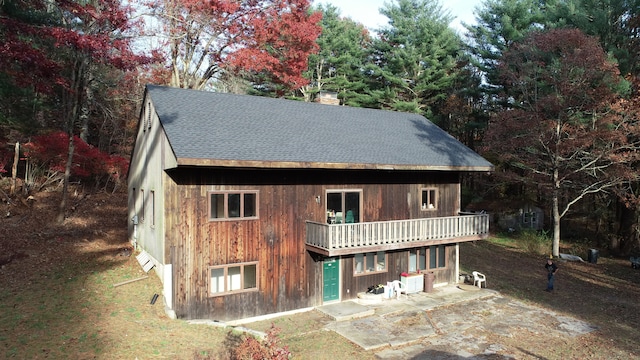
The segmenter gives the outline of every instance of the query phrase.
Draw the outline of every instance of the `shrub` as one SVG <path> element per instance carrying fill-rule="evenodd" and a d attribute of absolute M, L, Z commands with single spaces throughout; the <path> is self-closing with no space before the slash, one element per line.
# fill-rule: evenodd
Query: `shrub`
<path fill-rule="evenodd" d="M 112 182 L 117 186 L 128 169 L 128 160 L 120 156 L 107 154 L 81 140 L 78 136 L 74 136 L 74 154 L 72 160 L 71 175 L 72 179 L 92 182 L 96 185 L 105 184 Z M 25 156 L 38 167 L 44 169 L 44 173 L 64 173 L 68 156 L 69 136 L 63 132 L 54 132 L 35 137 L 32 142 L 25 144 Z"/>
<path fill-rule="evenodd" d="M 523 230 L 518 236 L 518 241 L 527 252 L 538 255 L 544 255 L 549 254 L 552 244 L 552 240 L 545 231 Z"/>

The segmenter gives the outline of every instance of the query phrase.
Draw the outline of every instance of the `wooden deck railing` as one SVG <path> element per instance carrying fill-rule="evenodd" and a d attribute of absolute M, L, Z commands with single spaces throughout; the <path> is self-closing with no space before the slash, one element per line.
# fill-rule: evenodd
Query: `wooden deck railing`
<path fill-rule="evenodd" d="M 306 244 L 315 250 L 329 256 L 355 253 L 367 251 L 376 251 L 406 248 L 439 244 L 451 242 L 477 240 L 486 238 L 489 233 L 489 218 L 487 213 L 471 215 L 403 220 L 355 223 L 351 224 L 326 224 L 309 221 L 306 222 Z"/>

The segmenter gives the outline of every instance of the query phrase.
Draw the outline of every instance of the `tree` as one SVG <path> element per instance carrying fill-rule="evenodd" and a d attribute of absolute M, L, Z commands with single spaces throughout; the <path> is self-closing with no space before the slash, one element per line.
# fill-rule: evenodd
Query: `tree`
<path fill-rule="evenodd" d="M 457 65 L 456 60 L 461 48 L 461 39 L 449 26 L 452 20 L 451 15 L 444 11 L 438 0 L 399 0 L 395 3 L 388 3 L 381 9 L 381 13 L 389 18 L 389 25 L 379 30 L 379 38 L 373 42 L 373 61 L 377 66 L 368 69 L 372 79 L 370 85 L 372 90 L 377 90 L 378 100 L 382 107 L 400 111 L 419 112 L 430 117 L 435 107 L 445 100 L 457 76 Z"/>
<path fill-rule="evenodd" d="M 635 249 L 640 248 L 640 228 L 638 225 L 640 222 L 640 181 L 622 184 L 615 188 L 616 202 L 616 213 L 619 225 L 616 233 L 617 237 L 615 242 L 612 243 L 612 251 L 621 255 L 629 255 Z M 640 89 L 640 79 L 633 77 L 631 79 L 634 91 L 632 95 L 623 99 L 616 105 L 616 109 L 620 115 L 624 118 L 624 132 L 627 136 L 630 143 L 638 144 L 640 141 L 640 94 L 638 89 Z M 636 169 L 640 168 L 640 163 L 636 157 L 635 162 L 630 158 L 631 166 Z"/>
<path fill-rule="evenodd" d="M 497 65 L 509 44 L 519 41 L 530 32 L 553 29 L 574 28 L 582 30 L 585 34 L 597 37 L 601 46 L 612 60 L 616 61 L 622 73 L 631 81 L 635 81 L 631 75 L 637 73 L 639 48 L 638 32 L 640 21 L 640 4 L 638 0 L 577 0 L 569 1 L 555 0 L 551 1 L 521 0 L 488 0 L 483 3 L 483 7 L 476 10 L 477 26 L 466 26 L 469 31 L 469 51 L 473 56 L 474 63 L 484 75 L 483 91 L 485 96 L 480 105 L 487 114 L 512 106 L 504 97 L 496 96 L 502 89 L 503 84 L 498 76 Z M 595 198 L 600 199 L 604 205 L 599 206 L 600 214 L 599 218 L 613 219 L 607 228 L 608 234 L 614 234 L 616 225 L 613 220 L 618 219 L 618 241 L 611 241 L 612 250 L 624 253 L 629 251 L 629 244 L 636 243 L 640 232 L 636 231 L 640 212 L 626 197 L 625 193 L 638 193 L 639 184 L 622 186 L 615 192 L 599 193 Z M 525 187 L 507 183 L 510 197 L 527 195 L 521 192 Z M 629 116 L 633 101 L 626 100 L 626 106 L 618 107 Z M 590 217 L 594 211 L 589 211 Z"/>
<path fill-rule="evenodd" d="M 499 160 L 505 170 L 504 175 L 515 181 L 527 184 L 535 184 L 548 192 L 552 201 L 553 227 L 553 256 L 559 256 L 560 221 L 569 211 L 572 206 L 589 194 L 611 191 L 617 186 L 634 181 L 638 175 L 632 166 L 638 155 L 638 143 L 631 141 L 626 130 L 628 123 L 611 106 L 619 97 L 622 86 L 616 66 L 610 62 L 596 39 L 585 35 L 579 30 L 566 29 L 535 33 L 508 48 L 498 66 L 500 79 L 504 86 L 504 97 L 510 100 L 512 108 L 498 112 L 485 135 L 485 150 L 488 155 Z"/>
<path fill-rule="evenodd" d="M 150 62 L 150 57 L 135 55 L 129 48 L 130 40 L 139 24 L 129 21 L 130 9 L 119 5 L 119 1 L 56 1 L 27 1 L 7 0 L 0 3 L 0 50 L 3 55 L 0 59 L 0 93 L 2 113 L 0 121 L 26 135 L 36 134 L 42 130 L 77 128 L 81 137 L 85 140 L 105 138 L 103 117 L 118 118 L 122 103 L 115 105 L 112 97 L 101 97 L 115 89 L 122 89 L 123 82 L 135 83 L 137 79 L 136 65 Z M 107 143 L 103 149 L 112 151 Z"/>
<path fill-rule="evenodd" d="M 543 8 L 546 26 L 550 28 L 563 28 L 570 27 L 582 30 L 585 34 L 597 37 L 604 50 L 616 59 L 619 68 L 622 74 L 636 73 L 638 69 L 637 59 L 639 50 L 637 36 L 638 29 L 637 22 L 640 15 L 640 0 L 595 0 L 561 1 L 555 0 L 553 1 L 546 1 Z"/>
<path fill-rule="evenodd" d="M 546 24 L 549 28 L 575 27 L 590 35 L 597 37 L 602 47 L 617 63 L 620 70 L 631 82 L 636 83 L 635 75 L 629 75 L 638 73 L 639 67 L 640 44 L 637 36 L 640 22 L 640 0 L 581 0 L 568 2 L 564 1 L 547 1 L 544 8 Z M 611 250 L 616 253 L 627 255 L 632 251 L 633 246 L 640 247 L 640 210 L 637 205 L 637 200 L 640 187 L 639 183 L 621 186 L 607 197 L 608 208 L 604 214 L 610 214 L 610 218 L 617 220 L 617 232 L 614 228 L 614 223 L 610 227 L 612 240 L 610 244 Z M 620 103 L 621 116 L 637 117 L 637 103 L 632 99 L 637 99 L 637 95 Z M 633 86 L 635 92 L 637 87 Z M 617 236 L 613 235 L 614 230 Z"/>
<path fill-rule="evenodd" d="M 51 119 L 47 126 L 64 130 L 68 135 L 68 155 L 59 214 L 57 220 L 63 222 L 74 150 L 74 133 L 78 130 L 82 140 L 87 138 L 94 97 L 93 89 L 96 67 L 103 66 L 121 70 L 132 70 L 139 64 L 149 60 L 144 56 L 138 56 L 131 50 L 130 39 L 127 35 L 134 26 L 130 21 L 131 8 L 122 6 L 119 0 L 89 1 L 74 1 L 68 0 L 48 1 L 40 0 L 25 2 L 18 0 L 7 0 L 1 3 L 2 9 L 0 20 L 0 48 L 4 49 L 2 58 L 4 72 L 15 86 L 33 89 L 32 91 L 46 94 L 47 100 L 56 105 L 57 112 L 51 112 L 47 114 Z"/>
<path fill-rule="evenodd" d="M 30 2 L 11 0 L 0 1 L 0 124 L 30 135 L 37 131 L 40 110 L 45 106 L 45 95 L 53 92 L 55 86 L 66 82 L 60 74 L 63 67 L 47 55 L 55 51 L 53 36 L 48 33 L 47 24 L 51 22 L 51 16 L 47 14 L 44 0 Z"/>
<path fill-rule="evenodd" d="M 484 74 L 486 83 L 485 90 L 490 96 L 500 89 L 500 83 L 497 77 L 497 66 L 505 50 L 515 43 L 522 40 L 532 30 L 539 29 L 544 17 L 540 11 L 541 0 L 486 0 L 481 7 L 476 9 L 476 25 L 464 24 L 467 30 L 468 44 L 467 50 L 471 54 L 475 64 Z"/>
<path fill-rule="evenodd" d="M 94 98 L 93 87 L 95 68 L 99 63 L 122 69 L 133 69 L 142 62 L 147 61 L 145 57 L 135 55 L 130 46 L 130 40 L 125 35 L 132 25 L 129 21 L 132 8 L 122 7 L 119 0 L 109 0 L 105 1 L 84 1 L 79 3 L 68 1 L 60 1 L 57 11 L 60 15 L 57 19 L 60 25 L 54 28 L 52 32 L 61 34 L 55 39 L 66 50 L 57 53 L 56 61 L 66 64 L 66 85 L 60 88 L 63 109 L 64 129 L 68 134 L 69 144 L 61 201 L 57 220 L 60 224 L 64 219 L 69 181 L 75 148 L 74 138 L 75 126 L 79 126 L 80 138 L 86 142 L 88 135 L 89 119 L 91 111 L 90 106 Z"/>
<path fill-rule="evenodd" d="M 184 88 L 203 89 L 212 85 L 214 81 L 219 80 L 222 71 L 254 76 L 259 82 L 275 84 L 294 89 L 306 83 L 301 73 L 307 68 L 307 57 L 317 49 L 315 41 L 320 32 L 320 28 L 317 24 L 322 14 L 309 12 L 309 0 L 264 1 L 252 0 L 217 0 L 204 2 L 200 0 L 147 0 L 146 4 L 162 27 L 156 35 L 164 37 L 169 51 L 170 70 L 171 76 L 169 85 Z"/>
<path fill-rule="evenodd" d="M 0 61 L 2 72 L 8 76 L 13 84 L 21 88 L 33 88 L 38 92 L 51 92 L 56 84 L 64 83 L 64 78 L 59 75 L 62 66 L 48 56 L 48 52 L 54 50 L 54 42 L 57 35 L 45 26 L 52 21 L 53 16 L 47 10 L 47 5 L 45 1 L 35 1 L 5 0 L 0 3 Z"/>
<path fill-rule="evenodd" d="M 368 59 L 368 54 L 371 38 L 368 31 L 363 25 L 359 24 L 348 18 L 341 18 L 338 10 L 335 6 L 328 5 L 325 10 L 320 4 L 315 10 L 322 12 L 322 33 L 317 40 L 319 50 L 317 54 L 311 54 L 309 58 L 309 66 L 305 76 L 311 83 L 301 89 L 306 101 L 309 101 L 315 93 L 323 90 L 337 92 L 343 104 L 353 106 L 361 106 L 363 102 L 362 97 L 365 92 L 366 85 L 364 77 L 364 68 Z"/>
<path fill-rule="evenodd" d="M 463 66 L 459 71 L 460 75 L 453 87 L 452 92 L 437 110 L 439 114 L 439 120 L 438 125 L 444 130 L 472 149 L 476 149 L 477 145 L 481 142 L 482 136 L 488 124 L 489 117 L 482 107 L 482 94 L 477 91 L 480 86 L 481 80 L 478 72 L 471 66 Z M 460 62 L 461 65 L 465 64 Z"/>
<path fill-rule="evenodd" d="M 117 155 L 110 155 L 86 143 L 76 135 L 73 142 L 75 150 L 70 169 L 72 178 L 91 181 L 97 186 L 107 187 L 112 182 L 115 189 L 119 186 L 128 169 L 128 162 L 124 157 Z M 31 163 L 43 171 L 49 173 L 48 179 L 58 182 L 66 169 L 68 146 L 68 135 L 64 132 L 58 131 L 47 134 L 35 136 L 33 141 L 24 145 L 25 155 Z M 42 182 L 41 187 L 48 185 Z"/>

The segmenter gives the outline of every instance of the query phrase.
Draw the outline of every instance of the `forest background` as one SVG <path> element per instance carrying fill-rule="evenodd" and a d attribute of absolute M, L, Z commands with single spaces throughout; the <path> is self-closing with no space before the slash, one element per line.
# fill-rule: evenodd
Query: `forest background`
<path fill-rule="evenodd" d="M 464 178 L 464 205 L 497 213 L 526 202 L 541 207 L 549 219 L 543 232 L 552 238 L 552 254 L 558 256 L 561 240 L 582 241 L 616 255 L 629 255 L 640 248 L 639 172 L 640 140 L 638 88 L 640 0 L 484 0 L 476 10 L 476 23 L 466 25 L 463 33 L 451 29 L 452 17 L 437 0 L 396 0 L 387 2 L 380 10 L 389 23 L 373 31 L 342 15 L 332 5 L 314 5 L 309 0 L 136 0 L 0 0 L 0 182 L 11 183 L 9 194 L 1 196 L 24 196 L 47 189 L 60 189 L 59 222 L 64 221 L 70 184 L 106 191 L 123 191 L 145 84 L 150 83 L 185 88 L 313 101 L 321 91 L 336 93 L 341 105 L 420 113 L 495 164 L 497 171 Z"/>

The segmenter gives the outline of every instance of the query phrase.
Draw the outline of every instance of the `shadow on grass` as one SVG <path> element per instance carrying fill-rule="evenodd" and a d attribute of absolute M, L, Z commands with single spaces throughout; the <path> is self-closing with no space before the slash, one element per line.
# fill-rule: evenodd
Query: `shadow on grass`
<path fill-rule="evenodd" d="M 466 356 L 461 356 L 446 352 L 434 350 L 427 350 L 409 359 L 414 360 L 434 359 L 449 360 L 459 360 L 470 359 Z M 493 354 L 489 355 L 474 355 L 473 358 L 479 360 L 485 359 L 487 360 L 500 358 L 502 360 L 514 360 L 515 358 L 507 356 L 500 356 Z M 543 359 L 542 357 L 538 359 Z"/>
<path fill-rule="evenodd" d="M 17 207 L 13 212 L 17 214 L 0 222 L 4 234 L 2 251 L 23 255 L 6 264 L 0 272 L 0 358 L 68 358 L 99 357 L 114 342 L 100 326 L 101 320 L 111 315 L 100 310 L 109 309 L 109 304 L 105 303 L 105 292 L 113 291 L 112 281 L 120 277 L 135 277 L 138 269 L 122 267 L 130 259 L 121 251 L 128 246 L 126 231 L 126 221 L 120 217 L 126 202 L 107 195 L 90 197 L 62 226 L 54 225 L 52 221 L 58 199 L 54 193 L 40 196 L 33 208 Z"/>
<path fill-rule="evenodd" d="M 614 346 L 624 352 L 640 353 L 640 345 L 637 341 L 640 316 L 640 272 L 631 268 L 627 260 L 600 258 L 598 264 L 557 260 L 559 267 L 554 293 L 545 293 L 546 282 L 545 257 L 529 254 L 517 248 L 487 241 L 461 244 L 461 266 L 468 271 L 477 270 L 486 274 L 489 287 L 509 296 L 531 303 L 535 303 L 560 313 L 570 315 L 597 326 L 601 335 L 606 335 L 607 346 Z M 611 345 L 611 339 L 615 339 L 615 344 Z"/>

